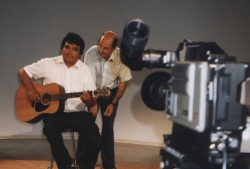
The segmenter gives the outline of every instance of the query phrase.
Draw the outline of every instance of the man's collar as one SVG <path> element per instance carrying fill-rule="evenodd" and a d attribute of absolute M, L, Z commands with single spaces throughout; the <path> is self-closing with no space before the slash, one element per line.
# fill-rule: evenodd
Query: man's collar
<path fill-rule="evenodd" d="M 63 57 L 64 56 L 60 55 L 57 61 L 59 62 L 57 63 L 64 63 Z"/>
<path fill-rule="evenodd" d="M 114 60 L 114 52 L 112 52 L 112 53 L 108 60 L 106 61 L 113 62 Z"/>
<path fill-rule="evenodd" d="M 114 61 L 114 57 L 115 56 L 111 55 L 108 60 L 106 60 L 99 55 L 98 59 L 101 61 L 104 61 L 107 62 L 105 61 L 112 62 Z"/>
<path fill-rule="evenodd" d="M 112 53 L 111 55 L 107 61 L 112 62 L 114 61 L 114 55 Z"/>
<path fill-rule="evenodd" d="M 65 64 L 63 58 L 63 57 L 61 54 L 60 56 L 57 61 L 57 62 L 61 64 Z M 80 67 L 81 61 L 80 63 L 80 58 L 75 64 L 76 65 L 72 66 L 77 68 Z"/>

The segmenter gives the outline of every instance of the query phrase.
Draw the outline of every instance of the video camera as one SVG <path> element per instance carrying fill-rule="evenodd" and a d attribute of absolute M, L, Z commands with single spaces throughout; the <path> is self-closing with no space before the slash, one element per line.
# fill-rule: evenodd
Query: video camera
<path fill-rule="evenodd" d="M 229 56 L 214 42 L 196 42 L 185 40 L 178 45 L 177 50 L 173 51 L 144 49 L 149 37 L 149 27 L 141 19 L 133 19 L 126 23 L 123 34 L 120 46 L 122 62 L 133 70 L 141 71 L 143 67 L 150 68 L 163 68 L 163 71 L 153 73 L 147 77 L 143 83 L 141 92 L 144 103 L 150 108 L 156 110 L 164 110 L 171 121 L 173 121 L 172 135 L 164 135 L 164 141 L 167 146 L 160 151 L 162 169 L 246 169 L 250 166 L 248 160 L 249 154 L 240 152 L 240 148 L 242 139 L 242 133 L 246 126 L 250 103 L 250 82 L 249 78 L 250 72 L 250 64 L 236 62 L 236 58 Z M 166 72 L 170 69 L 170 73 Z"/>

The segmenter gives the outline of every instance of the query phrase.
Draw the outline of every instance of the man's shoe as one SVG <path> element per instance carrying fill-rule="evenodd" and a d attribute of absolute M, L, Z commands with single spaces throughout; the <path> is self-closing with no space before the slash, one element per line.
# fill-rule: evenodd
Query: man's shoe
<path fill-rule="evenodd" d="M 82 169 L 77 165 L 76 165 L 74 163 L 69 167 L 66 169 Z"/>

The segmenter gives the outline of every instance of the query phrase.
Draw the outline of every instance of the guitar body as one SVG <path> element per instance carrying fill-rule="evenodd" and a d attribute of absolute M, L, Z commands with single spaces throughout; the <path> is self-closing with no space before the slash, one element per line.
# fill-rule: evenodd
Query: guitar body
<path fill-rule="evenodd" d="M 63 110 L 64 105 L 62 100 L 56 100 L 50 101 L 50 96 L 56 94 L 61 94 L 65 93 L 64 88 L 61 86 L 55 83 L 48 84 L 46 85 L 42 85 L 37 83 L 33 83 L 35 87 L 40 94 L 41 94 L 42 100 L 41 102 L 35 103 L 31 103 L 27 96 L 27 94 L 26 90 L 24 86 L 20 85 L 16 92 L 15 99 L 15 108 L 16 116 L 22 121 L 30 123 L 35 123 L 41 120 L 43 115 L 48 114 L 52 114 L 56 113 L 60 110 Z"/>

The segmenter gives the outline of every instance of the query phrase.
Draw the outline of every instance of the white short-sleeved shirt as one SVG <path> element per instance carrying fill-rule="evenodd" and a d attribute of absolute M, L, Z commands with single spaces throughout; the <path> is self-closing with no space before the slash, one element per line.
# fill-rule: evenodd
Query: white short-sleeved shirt
<path fill-rule="evenodd" d="M 62 55 L 54 57 L 42 59 L 30 65 L 24 67 L 25 72 L 32 78 L 37 79 L 43 79 L 43 84 L 56 83 L 64 87 L 66 93 L 78 92 L 82 92 L 87 90 L 90 91 L 96 90 L 96 87 L 94 77 L 89 67 L 80 60 L 77 61 L 75 65 L 69 68 L 64 63 Z M 75 112 L 82 111 L 86 110 L 86 105 L 82 102 L 80 98 L 73 98 L 67 99 L 65 103 L 65 107 L 64 112 Z"/>
<path fill-rule="evenodd" d="M 120 82 L 124 82 L 130 80 L 132 77 L 130 69 L 125 65 L 121 62 L 120 55 L 120 51 L 118 47 L 114 50 L 109 59 L 106 62 L 99 54 L 97 45 L 95 45 L 86 51 L 84 59 L 84 63 L 88 65 L 91 69 L 96 78 L 96 84 L 98 88 L 108 87 L 112 89 L 118 86 Z"/>

